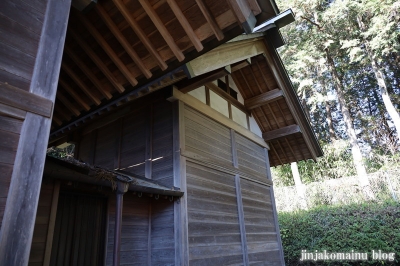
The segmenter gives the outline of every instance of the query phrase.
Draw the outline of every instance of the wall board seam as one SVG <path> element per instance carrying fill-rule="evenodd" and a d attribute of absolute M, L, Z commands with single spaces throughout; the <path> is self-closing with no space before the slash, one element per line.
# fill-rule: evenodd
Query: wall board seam
<path fill-rule="evenodd" d="M 247 247 L 247 242 L 245 225 L 244 214 L 242 198 L 241 192 L 240 177 L 240 176 L 236 174 L 235 176 L 236 194 L 237 203 L 239 220 L 240 231 L 241 237 L 241 241 L 243 256 L 243 261 L 244 265 L 248 266 L 249 264 L 248 252 Z"/>
<path fill-rule="evenodd" d="M 193 156 L 189 155 L 186 151 L 185 153 L 181 155 L 187 159 L 185 160 L 195 163 L 199 165 L 205 166 L 219 171 L 222 172 L 234 175 L 238 174 L 244 179 L 255 182 L 256 183 L 267 186 L 272 186 L 273 184 L 272 180 L 266 180 L 266 182 L 259 181 L 252 178 L 252 176 L 235 168 L 229 169 L 223 166 L 219 166 L 219 165 L 204 161 L 198 159 Z"/>

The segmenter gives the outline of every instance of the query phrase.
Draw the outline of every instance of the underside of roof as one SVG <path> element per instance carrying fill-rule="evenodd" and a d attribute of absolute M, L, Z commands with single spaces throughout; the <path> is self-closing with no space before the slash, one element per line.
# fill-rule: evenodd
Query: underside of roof
<path fill-rule="evenodd" d="M 208 0 L 142 0 L 136 1 L 102 0 L 84 14 L 72 8 L 69 23 L 54 111 L 49 144 L 61 143 L 67 140 L 71 133 L 89 122 L 95 120 L 125 104 L 154 91 L 173 85 L 179 85 L 183 93 L 230 73 L 245 101 L 245 106 L 254 117 L 263 133 L 263 137 L 270 147 L 270 165 L 274 166 L 307 159 L 316 159 L 322 152 L 276 50 L 272 35 L 277 36 L 274 27 L 271 32 L 240 36 L 231 43 L 226 42 L 243 33 L 252 21 L 249 17 L 255 17 L 255 25 L 274 18 L 279 11 L 273 1 L 241 0 L 214 1 Z M 247 10 L 251 10 L 247 18 L 242 16 Z"/>
<path fill-rule="evenodd" d="M 84 13 L 72 8 L 71 10 L 53 118 L 52 129 L 53 133 L 72 122 L 80 123 L 85 115 L 85 121 L 98 114 L 111 109 L 123 103 L 119 99 L 124 95 L 124 103 L 185 77 L 185 63 L 239 35 L 245 31 L 249 23 L 259 23 L 258 18 L 264 20 L 275 16 L 277 11 L 274 1 L 240 0 L 225 0 L 221 1 L 203 0 L 141 0 L 137 1 L 109 0 L 99 0 L 89 11 L 87 7 Z"/>
<path fill-rule="evenodd" d="M 250 109 L 262 132 L 264 140 L 269 144 L 270 148 L 269 157 L 271 166 L 275 166 L 308 159 L 315 159 L 323 154 L 319 145 L 294 91 L 287 74 L 280 69 L 279 64 L 274 61 L 273 50 L 268 54 L 264 54 L 253 57 L 250 64 L 232 73 L 232 76 L 237 86 L 245 101 L 246 108 Z"/>

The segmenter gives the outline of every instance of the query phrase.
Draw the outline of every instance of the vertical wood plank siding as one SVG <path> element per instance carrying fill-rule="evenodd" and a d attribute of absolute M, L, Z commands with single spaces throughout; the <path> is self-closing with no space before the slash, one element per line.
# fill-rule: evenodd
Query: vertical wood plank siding
<path fill-rule="evenodd" d="M 32 8 L 29 1 L 19 1 L 5 0 L 0 2 L 0 31 L 5 38 L 0 38 L 0 81 L 22 89 L 28 92 L 30 85 L 37 51 L 40 38 L 47 1 L 39 1 L 36 6 Z M 13 167 L 21 129 L 23 121 L 0 115 L 0 171 L 2 174 L 0 176 L 0 228 L 2 221 Z"/>
<path fill-rule="evenodd" d="M 92 155 L 94 164 L 109 169 L 113 169 L 118 168 L 125 171 L 145 176 L 146 172 L 146 163 L 149 170 L 150 177 L 169 187 L 173 186 L 173 154 L 172 103 L 165 100 L 165 97 L 157 97 L 151 99 L 147 98 L 139 101 L 133 111 L 121 117 L 121 119 L 108 124 L 97 129 L 92 130 L 81 137 L 79 144 L 79 153 L 78 158 L 85 162 L 92 163 Z M 114 164 L 117 160 L 118 167 Z M 151 107 L 153 111 L 149 114 Z M 146 138 L 151 135 L 150 139 Z"/>
<path fill-rule="evenodd" d="M 124 115 L 118 120 L 98 128 L 89 131 L 83 135 L 79 144 L 79 153 L 78 158 L 84 161 L 91 162 L 93 156 L 94 164 L 103 167 L 111 169 L 116 169 L 115 160 L 119 161 L 118 169 L 145 176 L 147 167 L 149 177 L 168 187 L 174 186 L 173 158 L 173 104 L 165 100 L 165 95 L 154 94 L 151 98 L 145 98 L 135 102 L 133 111 Z M 127 265 L 175 265 L 174 220 L 174 203 L 162 198 L 158 200 L 144 195 L 140 198 L 128 191 L 124 196 L 124 203 L 122 225 L 121 265 Z M 115 200 L 112 196 L 109 206 L 110 210 L 109 217 L 107 253 L 107 265 L 111 265 L 112 259 L 114 228 Z"/>
<path fill-rule="evenodd" d="M 127 192 L 124 196 L 124 203 L 122 223 L 121 239 L 120 264 L 123 265 L 147 265 L 148 247 L 149 213 L 150 198 L 144 196 L 140 198 L 136 195 L 134 195 L 130 192 Z M 115 197 L 111 197 L 109 201 L 108 226 L 107 254 L 106 265 L 112 265 L 114 236 L 115 214 Z"/>

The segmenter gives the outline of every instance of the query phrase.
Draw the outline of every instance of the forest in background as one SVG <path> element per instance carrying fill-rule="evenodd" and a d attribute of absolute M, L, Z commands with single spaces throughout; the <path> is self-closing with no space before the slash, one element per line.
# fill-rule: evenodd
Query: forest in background
<path fill-rule="evenodd" d="M 400 1 L 386 0 L 278 0 L 277 3 L 281 11 L 291 8 L 295 15 L 296 21 L 280 30 L 286 43 L 279 51 L 286 68 L 324 152 L 324 156 L 315 161 L 303 161 L 291 166 L 287 165 L 273 169 L 274 181 L 277 186 L 294 186 L 293 167 L 297 168 L 302 182 L 307 183 L 350 176 L 358 176 L 360 185 L 368 196 L 368 174 L 378 171 L 400 169 L 400 119 L 399 115 L 400 99 Z"/>

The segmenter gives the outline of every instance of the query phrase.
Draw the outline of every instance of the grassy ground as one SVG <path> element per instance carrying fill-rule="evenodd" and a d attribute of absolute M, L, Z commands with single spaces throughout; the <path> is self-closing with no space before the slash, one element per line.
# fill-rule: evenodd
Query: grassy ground
<path fill-rule="evenodd" d="M 306 211 L 299 211 L 288 213 L 279 213 L 278 215 L 285 257 L 286 265 L 400 265 L 400 203 L 390 201 L 383 203 L 369 203 L 340 206 L 325 206 L 319 207 Z M 311 252 L 327 250 L 327 252 L 368 252 L 368 261 L 329 261 L 303 262 L 299 261 L 302 250 L 307 250 L 307 252 Z M 393 263 L 386 260 L 372 260 L 372 250 L 396 254 Z"/>

